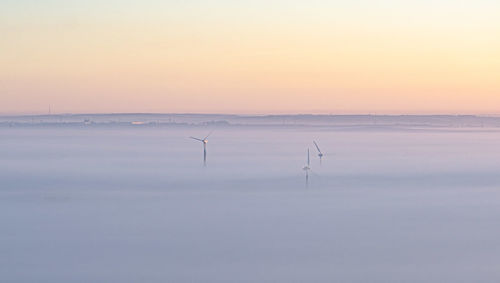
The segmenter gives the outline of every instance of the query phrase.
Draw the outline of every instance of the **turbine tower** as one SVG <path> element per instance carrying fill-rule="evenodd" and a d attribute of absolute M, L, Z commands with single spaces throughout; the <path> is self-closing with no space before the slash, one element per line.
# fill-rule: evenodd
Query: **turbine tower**
<path fill-rule="evenodd" d="M 310 164 L 310 158 L 309 147 L 307 150 L 307 163 L 302 169 L 305 171 L 306 175 L 306 186 L 308 185 L 309 173 L 310 169 L 311 171 Z"/>
<path fill-rule="evenodd" d="M 191 136 L 190 138 L 201 142 L 203 143 L 203 153 L 204 159 L 203 157 L 204 162 L 204 166 L 206 166 L 206 145 L 208 141 L 207 139 L 212 133 L 211 131 L 207 136 L 202 139 L 201 139 L 194 137 Z"/>

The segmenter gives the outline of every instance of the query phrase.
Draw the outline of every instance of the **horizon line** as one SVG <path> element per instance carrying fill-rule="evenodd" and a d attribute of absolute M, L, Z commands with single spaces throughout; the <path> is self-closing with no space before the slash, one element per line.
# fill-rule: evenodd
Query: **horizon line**
<path fill-rule="evenodd" d="M 0 113 L 0 117 L 21 117 L 54 116 L 73 116 L 96 115 L 190 115 L 197 116 L 195 115 L 218 116 L 238 116 L 255 117 L 278 116 L 394 116 L 392 117 L 401 116 L 463 116 L 486 117 L 496 117 L 500 116 L 500 113 L 448 113 L 444 112 L 426 113 L 364 113 L 312 113 L 308 112 L 286 113 L 248 113 L 215 113 L 193 112 L 98 112 L 76 113 L 69 112 L 65 113 L 52 113 L 38 114 L 33 113 L 29 114 L 16 114 Z"/>

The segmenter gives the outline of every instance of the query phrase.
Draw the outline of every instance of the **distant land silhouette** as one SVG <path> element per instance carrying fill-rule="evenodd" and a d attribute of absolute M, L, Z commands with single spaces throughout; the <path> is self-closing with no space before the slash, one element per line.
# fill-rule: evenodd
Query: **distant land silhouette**
<path fill-rule="evenodd" d="M 471 128 L 500 127 L 500 117 L 492 116 L 460 115 L 321 115 L 309 114 L 287 115 L 241 115 L 219 114 L 179 114 L 117 113 L 115 114 L 68 114 L 34 115 L 0 116 L 0 127 L 47 126 L 73 126 L 77 125 L 88 126 L 130 126 L 134 127 L 157 126 L 203 126 L 220 127 L 243 126 L 274 126 L 289 127 L 310 126 L 333 127 L 410 127 Z"/>

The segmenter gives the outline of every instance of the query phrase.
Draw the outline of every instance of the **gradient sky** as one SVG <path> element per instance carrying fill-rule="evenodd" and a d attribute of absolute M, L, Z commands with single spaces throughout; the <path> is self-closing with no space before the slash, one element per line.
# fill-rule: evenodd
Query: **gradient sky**
<path fill-rule="evenodd" d="M 141 1 L 1 0 L 0 8 L 0 114 L 47 113 L 50 104 L 54 113 L 112 112 L 293 113 L 481 113 L 500 114 L 500 0 L 390 0 L 298 1 L 294 0 L 212 1 L 191 0 L 175 1 Z"/>

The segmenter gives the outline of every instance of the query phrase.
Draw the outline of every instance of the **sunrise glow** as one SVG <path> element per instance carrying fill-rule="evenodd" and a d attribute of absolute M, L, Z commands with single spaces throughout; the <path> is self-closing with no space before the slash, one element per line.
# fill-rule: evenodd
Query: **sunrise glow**
<path fill-rule="evenodd" d="M 238 1 L 38 1 L 3 1 L 0 7 L 0 93 L 2 100 L 0 114 L 45 113 L 49 105 L 58 113 L 144 112 L 267 113 L 500 113 L 500 2 L 491 0 L 463 1 L 442 0 L 324 1 L 253 1 L 245 3 Z"/>

